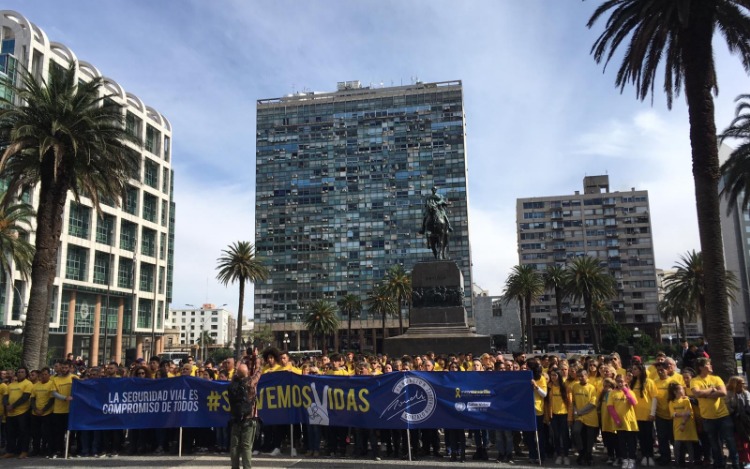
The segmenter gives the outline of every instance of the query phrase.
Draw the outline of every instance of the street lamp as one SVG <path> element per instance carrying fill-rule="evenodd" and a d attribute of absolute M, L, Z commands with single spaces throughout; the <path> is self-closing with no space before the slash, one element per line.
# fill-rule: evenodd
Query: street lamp
<path fill-rule="evenodd" d="M 637 339 L 641 337 L 641 334 L 639 329 L 636 325 L 636 327 L 634 327 L 633 334 L 632 333 L 633 338 Z"/>
<path fill-rule="evenodd" d="M 284 335 L 283 344 L 284 342 L 284 349 L 287 350 L 289 349 L 289 344 L 291 341 L 289 337 L 289 334 L 285 332 Z"/>
<path fill-rule="evenodd" d="M 19 317 L 19 320 L 21 323 L 20 327 L 16 328 L 11 332 L 16 335 L 22 336 L 25 326 L 25 322 L 27 318 L 26 314 L 22 313 Z"/>
<path fill-rule="evenodd" d="M 508 342 L 510 343 L 509 346 L 510 352 L 513 352 L 513 344 L 515 341 L 514 334 L 512 333 L 510 334 L 509 335 Z"/>

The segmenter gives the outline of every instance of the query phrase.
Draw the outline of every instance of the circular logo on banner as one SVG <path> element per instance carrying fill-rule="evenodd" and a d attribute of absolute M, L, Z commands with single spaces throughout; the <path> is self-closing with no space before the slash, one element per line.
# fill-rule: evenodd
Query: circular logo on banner
<path fill-rule="evenodd" d="M 455 409 L 460 412 L 462 412 L 467 409 L 465 408 L 467 407 L 465 403 L 463 402 L 456 402 L 454 405 Z"/>
<path fill-rule="evenodd" d="M 409 376 L 401 380 L 394 386 L 393 391 L 397 396 L 380 416 L 388 419 L 398 416 L 404 421 L 411 424 L 423 422 L 428 419 L 434 413 L 436 406 L 436 397 L 435 392 L 431 385 L 423 379 L 416 376 Z"/>

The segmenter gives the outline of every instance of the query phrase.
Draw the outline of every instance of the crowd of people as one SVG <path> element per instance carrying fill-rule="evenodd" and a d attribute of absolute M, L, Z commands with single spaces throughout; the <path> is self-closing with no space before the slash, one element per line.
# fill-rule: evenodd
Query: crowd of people
<path fill-rule="evenodd" d="M 529 357 L 519 352 L 511 357 L 500 353 L 403 356 L 339 354 L 295 358 L 270 347 L 259 356 L 260 374 L 284 371 L 307 375 L 372 375 L 414 370 L 430 372 L 504 372 L 530 370 L 538 432 L 468 429 L 376 430 L 299 424 L 291 442 L 290 425 L 264 425 L 255 433 L 251 453 L 278 456 L 285 444 L 297 448 L 308 457 L 337 456 L 405 458 L 410 451 L 412 459 L 429 457 L 465 461 L 468 447 L 473 447 L 473 459 L 490 460 L 489 449 L 496 448 L 496 461 L 510 464 L 521 457 L 537 464 L 571 465 L 573 457 L 578 465 L 594 464 L 593 447 L 602 442 L 604 463 L 625 469 L 641 466 L 700 464 L 725 467 L 725 445 L 733 468 L 750 468 L 750 398 L 744 377 L 734 375 L 726 384 L 713 373 L 710 359 L 704 351 L 686 361 L 683 353 L 680 371 L 675 360 L 660 352 L 648 366 L 635 356 L 625 369 L 618 354 L 562 358 L 554 354 Z M 191 376 L 203 379 L 230 381 L 235 375 L 235 360 L 230 358 L 218 363 L 196 363 L 192 356 L 179 364 L 154 357 L 147 362 L 140 358 L 127 368 L 115 363 L 92 367 L 62 359 L 52 369 L 3 371 L 1 375 L 2 422 L 0 444 L 6 450 L 2 458 L 60 457 L 65 453 L 72 380 L 127 377 L 151 379 Z M 231 422 L 224 428 L 184 428 L 181 441 L 177 429 L 85 431 L 72 432 L 69 441 L 71 454 L 76 457 L 114 457 L 124 451 L 133 454 L 177 452 L 180 445 L 182 452 L 229 452 Z M 240 375 L 247 376 L 245 365 L 238 365 Z"/>

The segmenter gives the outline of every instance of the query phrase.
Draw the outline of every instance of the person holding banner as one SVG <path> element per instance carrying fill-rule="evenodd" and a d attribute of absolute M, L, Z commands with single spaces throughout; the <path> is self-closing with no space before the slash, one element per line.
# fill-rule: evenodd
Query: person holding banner
<path fill-rule="evenodd" d="M 52 437 L 53 447 L 53 451 L 52 458 L 64 457 L 66 448 L 65 435 L 68 428 L 68 424 L 70 401 L 73 399 L 71 395 L 73 380 L 79 378 L 71 373 L 72 362 L 69 359 L 59 364 L 59 374 L 52 378 L 53 388 L 52 395 L 54 399 L 52 419 L 53 433 Z"/>
<path fill-rule="evenodd" d="M 539 442 L 545 442 L 547 438 L 547 426 L 545 422 L 546 399 L 548 387 L 546 378 L 542 371 L 542 368 L 539 362 L 531 360 L 528 364 L 528 368 L 532 373 L 532 378 L 531 385 L 533 390 L 537 432 L 527 431 L 523 431 L 524 442 L 529 451 L 529 457 L 533 465 L 543 463 L 545 459 L 545 451 L 539 451 Z"/>
<path fill-rule="evenodd" d="M 240 458 L 244 469 L 250 469 L 252 465 L 252 450 L 255 434 L 258 429 L 260 422 L 257 416 L 256 400 L 258 383 L 262 373 L 260 359 L 257 355 L 257 349 L 254 349 L 250 359 L 251 371 L 245 363 L 239 364 L 234 371 L 234 375 L 228 390 L 231 418 L 230 457 L 232 469 L 240 469 Z"/>

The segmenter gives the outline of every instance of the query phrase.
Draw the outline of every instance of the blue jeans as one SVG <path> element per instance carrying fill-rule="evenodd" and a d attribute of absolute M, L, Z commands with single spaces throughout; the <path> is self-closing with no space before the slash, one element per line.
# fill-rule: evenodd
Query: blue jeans
<path fill-rule="evenodd" d="M 713 458 L 714 467 L 725 467 L 725 459 L 722 447 L 722 440 L 725 442 L 729 451 L 730 462 L 734 465 L 739 465 L 739 459 L 734 436 L 734 424 L 729 416 L 716 419 L 703 419 L 703 427 L 710 441 Z"/>

